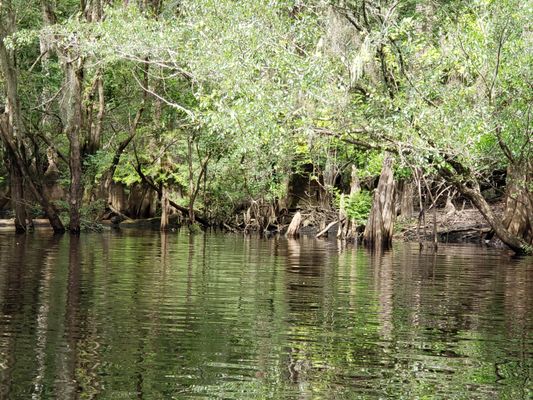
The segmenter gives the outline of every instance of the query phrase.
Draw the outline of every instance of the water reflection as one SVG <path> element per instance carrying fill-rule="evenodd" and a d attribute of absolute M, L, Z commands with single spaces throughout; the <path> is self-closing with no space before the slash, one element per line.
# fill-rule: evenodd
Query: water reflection
<path fill-rule="evenodd" d="M 433 253 L 403 244 L 385 252 L 369 252 L 332 241 L 271 239 L 265 240 L 251 237 L 134 232 L 126 234 L 112 233 L 75 237 L 0 235 L 0 399 L 38 399 L 277 398 L 298 399 L 325 398 L 496 398 L 525 399 L 531 397 L 533 260 L 511 259 L 496 251 L 470 247 L 444 247 Z"/>

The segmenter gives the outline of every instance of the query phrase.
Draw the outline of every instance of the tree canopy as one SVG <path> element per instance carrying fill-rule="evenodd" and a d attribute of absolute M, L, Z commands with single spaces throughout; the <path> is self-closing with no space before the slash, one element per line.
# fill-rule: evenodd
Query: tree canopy
<path fill-rule="evenodd" d="M 337 194 L 345 190 L 353 164 L 360 179 L 378 177 L 384 153 L 394 154 L 397 177 L 434 176 L 474 203 L 503 241 L 517 251 L 531 245 L 533 239 L 531 150 L 532 56 L 531 24 L 533 9 L 531 1 L 447 0 L 432 1 L 296 0 L 260 1 L 206 0 L 70 1 L 29 1 L 5 0 L 0 3 L 0 84 L 6 96 L 2 142 L 6 166 L 2 171 L 0 184 L 9 185 L 12 197 L 24 198 L 24 187 L 16 188 L 17 175 L 33 185 L 32 195 L 49 218 L 67 206 L 38 196 L 46 185 L 46 176 L 52 162 L 69 191 L 70 229 L 80 230 L 79 207 L 101 197 L 117 182 L 130 189 L 137 185 L 155 190 L 161 200 L 170 189 L 170 201 L 193 221 L 200 215 L 214 222 L 231 216 L 243 201 L 275 203 L 288 196 L 290 176 L 304 173 L 326 193 L 324 202 L 334 207 Z M 481 190 L 500 170 L 507 179 L 507 208 L 503 224 L 494 216 Z M 56 221 L 58 231 L 63 222 Z"/>

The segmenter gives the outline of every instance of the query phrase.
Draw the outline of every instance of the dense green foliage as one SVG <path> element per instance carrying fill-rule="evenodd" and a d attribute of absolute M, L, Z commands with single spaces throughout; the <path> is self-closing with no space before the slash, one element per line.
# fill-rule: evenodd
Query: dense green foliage
<path fill-rule="evenodd" d="M 449 183 L 465 190 L 491 179 L 494 172 L 527 162 L 531 155 L 532 54 L 531 27 L 533 8 L 530 1 L 447 0 L 435 1 L 323 1 L 235 1 L 231 0 L 108 2 L 94 0 L 84 3 L 84 11 L 73 1 L 44 2 L 50 12 L 44 12 L 37 1 L 21 3 L 13 0 L 1 6 L 3 20 L 16 15 L 16 26 L 2 35 L 6 48 L 14 51 L 19 80 L 18 91 L 26 135 L 25 150 L 41 170 L 46 170 L 45 149 L 51 147 L 68 158 L 70 135 L 65 103 L 72 100 L 66 66 L 72 60 L 79 62 L 82 116 L 80 120 L 85 198 L 94 197 L 111 170 L 112 179 L 130 188 L 139 184 L 170 188 L 172 200 L 212 218 L 226 219 L 241 203 L 258 200 L 270 202 L 287 197 L 289 175 L 303 170 L 328 193 L 348 186 L 350 166 L 354 163 L 363 182 L 372 190 L 384 150 L 397 154 L 397 167 L 408 177 L 412 168 L 421 168 L 426 175 L 439 174 Z M 60 173 L 69 181 L 67 164 L 60 164 Z M 6 181 L 8 170 L 2 170 L 2 181 Z"/>
<path fill-rule="evenodd" d="M 359 225 L 364 225 L 368 217 L 371 207 L 372 203 L 372 199 L 371 194 L 367 191 L 363 191 L 354 194 L 350 196 L 345 200 L 345 204 L 347 216 L 353 220 Z"/>

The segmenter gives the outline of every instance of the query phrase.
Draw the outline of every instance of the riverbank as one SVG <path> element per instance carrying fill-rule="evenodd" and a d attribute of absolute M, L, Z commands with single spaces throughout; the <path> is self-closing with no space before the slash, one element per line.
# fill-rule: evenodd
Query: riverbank
<path fill-rule="evenodd" d="M 491 228 L 478 210 L 474 208 L 452 209 L 441 208 L 436 210 L 435 214 L 431 211 L 422 216 L 417 212 L 413 213 L 410 218 L 399 217 L 395 224 L 395 241 L 432 241 L 435 234 L 439 243 L 476 243 L 498 247 L 505 247 L 497 238 L 493 237 Z M 312 217 L 313 213 L 308 210 L 303 212 L 304 217 L 299 234 L 307 236 L 314 236 L 323 231 L 321 237 L 335 238 L 338 230 L 338 222 L 335 218 L 336 212 L 326 213 L 318 225 L 316 216 Z M 144 219 L 131 219 L 123 220 L 110 218 L 97 223 L 104 229 L 140 229 L 159 230 L 160 218 L 155 217 Z M 288 214 L 280 225 L 272 225 L 265 232 L 266 236 L 280 234 L 284 234 L 292 216 Z M 5 232 L 15 231 L 14 219 L 0 219 L 0 231 Z M 52 229 L 47 219 L 39 218 L 33 220 L 33 229 L 40 230 Z M 223 225 L 219 228 L 224 231 L 250 233 L 254 232 L 245 226 L 235 226 Z M 502 218 L 504 206 L 501 202 L 492 205 L 492 210 L 497 217 Z M 169 220 L 169 230 L 180 230 L 180 222 L 176 215 Z M 324 231 L 325 226 L 329 228 Z"/>

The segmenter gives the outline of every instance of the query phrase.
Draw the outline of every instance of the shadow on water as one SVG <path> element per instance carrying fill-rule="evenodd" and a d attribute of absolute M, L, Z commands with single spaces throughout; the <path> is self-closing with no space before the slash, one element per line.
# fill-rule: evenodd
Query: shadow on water
<path fill-rule="evenodd" d="M 79 236 L 0 236 L 0 399 L 226 398 L 230 399 L 301 398 L 441 398 L 475 399 L 496 398 L 523 399 L 530 398 L 533 344 L 533 265 L 531 258 L 514 259 L 496 251 L 467 246 L 443 246 L 434 252 L 403 244 L 383 252 L 372 252 L 333 241 L 277 238 L 267 240 L 251 237 L 129 232 Z"/>

